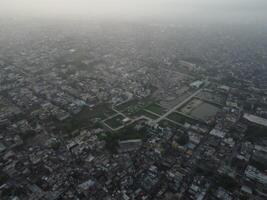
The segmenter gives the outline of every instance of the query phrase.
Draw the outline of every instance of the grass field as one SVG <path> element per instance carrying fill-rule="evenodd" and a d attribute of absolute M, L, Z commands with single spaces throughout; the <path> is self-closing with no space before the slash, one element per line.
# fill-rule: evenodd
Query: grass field
<path fill-rule="evenodd" d="M 103 105 L 99 105 L 93 108 L 84 107 L 78 114 L 74 115 L 67 119 L 62 122 L 58 122 L 58 128 L 63 131 L 62 132 L 67 134 L 72 132 L 78 129 L 84 128 L 85 127 L 89 127 L 93 126 L 91 120 L 95 118 L 99 118 L 101 120 L 113 115 L 116 114 L 112 109 L 107 106 L 109 105 L 104 104 Z"/>
<path fill-rule="evenodd" d="M 138 107 L 139 103 L 139 100 L 138 99 L 135 99 L 128 101 L 119 105 L 115 107 L 116 110 L 123 111 L 129 108 L 136 107 Z"/>
<path fill-rule="evenodd" d="M 183 123 L 188 123 L 193 124 L 198 123 L 203 124 L 204 122 L 197 119 L 192 118 L 191 116 L 187 116 L 182 113 L 176 112 L 171 113 L 168 117 L 167 115 L 167 118 L 178 123 L 185 124 Z"/>
<path fill-rule="evenodd" d="M 124 117 L 121 115 L 118 115 L 114 116 L 115 117 L 109 119 L 104 122 L 106 124 L 112 128 L 115 129 L 123 125 L 123 121 Z"/>
<path fill-rule="evenodd" d="M 179 125 L 165 119 L 159 122 L 159 124 L 160 126 L 165 127 L 173 128 L 174 129 L 181 128 L 181 126 L 179 126 Z"/>
<path fill-rule="evenodd" d="M 142 116 L 142 115 L 151 119 L 154 120 L 158 118 L 158 116 L 148 112 L 144 110 L 142 110 L 137 113 L 138 116 Z"/>
<path fill-rule="evenodd" d="M 101 118 L 99 119 L 103 120 L 108 117 L 116 114 L 116 112 L 111 109 L 110 105 L 106 104 L 101 104 L 91 108 L 86 107 L 77 115 L 83 116 L 87 118 Z"/>
<path fill-rule="evenodd" d="M 145 109 L 157 114 L 160 115 L 164 114 L 166 112 L 164 108 L 163 108 L 159 105 L 155 103 L 154 103 L 150 105 L 145 108 Z"/>
<path fill-rule="evenodd" d="M 140 122 L 137 122 L 135 123 L 125 127 L 118 131 L 106 133 L 104 136 L 99 136 L 99 139 L 106 141 L 106 147 L 112 152 L 116 152 L 118 147 L 118 141 L 123 140 L 138 139 L 142 139 L 142 140 L 146 137 L 148 133 L 146 128 L 145 127 L 139 130 L 136 130 L 134 127 Z"/>
<path fill-rule="evenodd" d="M 176 112 L 175 112 L 171 113 L 171 114 L 167 116 L 167 118 L 175 122 L 183 124 L 187 121 L 186 120 L 184 116 Z"/>
<path fill-rule="evenodd" d="M 150 97 L 148 97 L 140 100 L 138 99 L 134 99 L 127 102 L 121 104 L 115 107 L 115 109 L 121 112 L 127 116 L 132 117 L 137 117 L 139 112 L 150 104 L 151 104 L 152 101 Z"/>
<path fill-rule="evenodd" d="M 180 109 L 180 112 L 192 117 L 193 118 L 198 119 L 202 121 L 206 121 L 215 117 L 220 108 L 212 104 L 196 98 L 193 98 L 193 99 Z"/>

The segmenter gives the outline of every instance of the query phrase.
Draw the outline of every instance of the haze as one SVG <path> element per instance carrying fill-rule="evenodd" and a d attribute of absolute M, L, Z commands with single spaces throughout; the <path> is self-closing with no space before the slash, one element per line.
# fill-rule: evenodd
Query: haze
<path fill-rule="evenodd" d="M 67 19 L 93 19 L 97 18 L 102 19 L 108 19 L 125 20 L 129 19 L 140 20 L 145 20 L 149 19 L 156 20 L 171 20 L 180 22 L 190 20 L 219 21 L 228 21 L 241 23 L 246 22 L 251 22 L 253 23 L 263 21 L 267 18 L 265 12 L 267 9 L 267 2 L 264 0 L 186 0 L 1 0 L 0 5 L 0 16 L 3 18 L 7 17 L 20 18 L 26 17 L 29 18 L 44 18 Z"/>

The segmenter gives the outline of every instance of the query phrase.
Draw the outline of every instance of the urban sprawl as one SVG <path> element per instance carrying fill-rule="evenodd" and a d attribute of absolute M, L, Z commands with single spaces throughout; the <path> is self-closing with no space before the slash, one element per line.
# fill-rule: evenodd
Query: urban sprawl
<path fill-rule="evenodd" d="M 80 36 L 72 37 L 71 33 L 52 35 L 45 30 L 31 34 L 13 33 L 18 35 L 16 40 L 2 39 L 3 45 L 0 50 L 0 199 L 7 200 L 134 200 L 164 199 L 221 200 L 250 199 L 263 200 L 267 198 L 267 56 L 264 42 L 255 43 L 252 38 L 240 38 L 246 41 L 241 48 L 235 37 L 219 34 L 216 40 L 208 36 L 202 41 L 192 35 L 186 35 L 190 38 L 186 43 L 181 36 L 178 47 L 173 43 L 176 33 L 171 26 L 149 35 L 146 28 L 140 27 L 136 29 L 131 26 L 117 34 L 111 26 L 108 34 L 98 26 L 88 32 L 71 29 Z M 169 37 L 170 41 L 164 41 L 163 37 Z M 257 48 L 257 54 L 250 53 Z"/>

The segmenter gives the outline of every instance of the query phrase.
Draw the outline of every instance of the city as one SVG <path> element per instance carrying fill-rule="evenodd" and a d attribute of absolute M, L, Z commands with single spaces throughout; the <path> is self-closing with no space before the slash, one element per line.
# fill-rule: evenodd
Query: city
<path fill-rule="evenodd" d="M 85 25 L 27 22 L 27 27 L 21 26 L 14 20 L 7 24 L 0 20 L 1 27 L 0 36 L 0 199 L 7 200 L 134 200 L 166 200 L 170 199 L 199 200 L 263 200 L 267 198 L 267 38 L 267 28 L 255 26 L 255 33 L 251 34 L 251 28 L 245 25 L 230 29 L 213 26 L 180 26 L 151 23 L 147 25 L 130 23 L 114 24 L 90 24 L 90 28 Z"/>

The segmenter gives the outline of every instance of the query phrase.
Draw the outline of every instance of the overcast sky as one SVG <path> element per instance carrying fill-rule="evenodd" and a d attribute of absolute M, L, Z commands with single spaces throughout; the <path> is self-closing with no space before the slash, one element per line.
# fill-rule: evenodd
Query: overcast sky
<path fill-rule="evenodd" d="M 267 0 L 0 0 L 0 17 L 11 16 L 15 18 L 28 17 L 37 18 L 41 17 L 60 18 L 78 18 L 82 19 L 99 18 L 132 19 L 136 19 L 140 20 L 145 19 L 178 19 L 176 20 L 193 19 L 220 20 L 254 21 L 267 19 Z"/>

